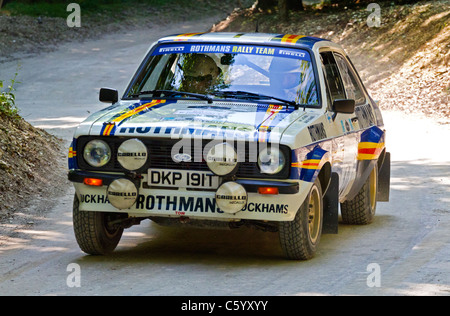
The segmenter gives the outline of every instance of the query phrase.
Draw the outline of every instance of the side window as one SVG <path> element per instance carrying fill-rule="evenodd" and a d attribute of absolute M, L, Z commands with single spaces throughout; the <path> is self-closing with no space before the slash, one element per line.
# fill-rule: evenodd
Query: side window
<path fill-rule="evenodd" d="M 321 53 L 321 57 L 323 65 L 325 72 L 325 74 L 330 92 L 332 101 L 339 99 L 346 99 L 345 91 L 339 71 L 338 67 L 335 60 L 332 52 L 325 52 Z"/>
<path fill-rule="evenodd" d="M 340 70 L 341 75 L 343 80 L 348 99 L 354 99 L 357 105 L 365 103 L 365 97 L 363 92 L 358 84 L 354 74 L 350 68 L 348 63 L 343 56 L 339 54 L 335 54 L 335 58 Z"/>
<path fill-rule="evenodd" d="M 325 78 L 325 82 L 326 90 L 327 101 L 329 105 L 330 108 L 330 110 L 333 103 L 331 96 L 331 92 L 330 91 L 329 85 L 326 78 L 327 78 L 324 66 L 322 65 L 323 74 Z"/>

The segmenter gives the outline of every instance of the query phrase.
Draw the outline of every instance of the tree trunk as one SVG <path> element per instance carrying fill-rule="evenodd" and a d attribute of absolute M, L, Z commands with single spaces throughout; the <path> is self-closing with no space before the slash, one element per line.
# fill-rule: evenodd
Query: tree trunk
<path fill-rule="evenodd" d="M 303 2 L 300 0 L 278 0 L 278 7 L 279 13 L 281 20 L 287 22 L 289 19 L 289 12 L 290 10 L 297 11 L 303 10 Z"/>
<path fill-rule="evenodd" d="M 289 18 L 288 0 L 278 0 L 278 9 L 280 18 L 282 22 L 287 22 Z"/>
<path fill-rule="evenodd" d="M 0 0 L 0 9 L 1 9 L 3 4 L 3 0 Z"/>

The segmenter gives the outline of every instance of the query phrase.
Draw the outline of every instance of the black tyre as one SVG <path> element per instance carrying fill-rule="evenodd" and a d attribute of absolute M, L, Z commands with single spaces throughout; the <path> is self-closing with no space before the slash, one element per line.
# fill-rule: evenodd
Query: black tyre
<path fill-rule="evenodd" d="M 342 219 L 345 224 L 364 225 L 372 223 L 375 217 L 377 201 L 378 181 L 378 168 L 376 164 L 369 177 L 363 186 L 354 199 L 341 203 L 341 209 Z"/>
<path fill-rule="evenodd" d="M 122 214 L 98 212 L 80 211 L 79 208 L 79 201 L 76 195 L 75 196 L 73 206 L 73 223 L 75 236 L 80 249 L 87 254 L 96 255 L 104 255 L 112 252 L 117 246 L 123 234 L 123 228 L 115 227 L 107 224 L 111 222 L 127 215 Z"/>
<path fill-rule="evenodd" d="M 319 180 L 317 179 L 306 199 L 298 211 L 294 220 L 290 222 L 279 222 L 279 234 L 281 246 L 286 258 L 293 260 L 307 260 L 312 258 L 315 254 L 322 234 L 323 216 L 323 199 L 321 187 Z"/>

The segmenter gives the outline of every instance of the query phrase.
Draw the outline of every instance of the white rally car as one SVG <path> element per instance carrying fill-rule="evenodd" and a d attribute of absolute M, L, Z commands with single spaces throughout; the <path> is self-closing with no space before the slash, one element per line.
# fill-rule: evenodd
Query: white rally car
<path fill-rule="evenodd" d="M 219 33 L 189 33 L 162 38 L 152 46 L 120 100 L 117 90 L 105 88 L 100 90 L 100 101 L 113 104 L 92 115 L 77 128 L 69 154 L 69 179 L 74 183 L 76 191 L 73 210 L 74 231 L 80 248 L 88 254 L 105 254 L 116 249 L 124 229 L 148 219 L 162 225 L 177 225 L 214 228 L 238 228 L 245 225 L 279 233 L 281 247 L 288 259 L 308 259 L 315 255 L 322 233 L 337 233 L 339 205 L 343 223 L 366 224 L 373 221 L 377 202 L 389 199 L 390 156 L 385 147 L 385 132 L 379 107 L 369 96 L 348 56 L 339 45 L 323 39 L 295 35 Z"/>

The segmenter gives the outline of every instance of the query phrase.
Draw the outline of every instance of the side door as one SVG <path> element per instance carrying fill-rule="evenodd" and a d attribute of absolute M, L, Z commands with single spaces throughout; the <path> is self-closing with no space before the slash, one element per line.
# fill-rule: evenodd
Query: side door
<path fill-rule="evenodd" d="M 335 138 L 333 142 L 333 171 L 338 173 L 340 178 L 339 185 L 339 197 L 343 203 L 347 194 L 351 189 L 356 177 L 357 158 L 358 148 L 358 132 L 360 128 L 356 117 L 356 113 L 349 114 L 335 113 L 332 105 L 335 100 L 352 99 L 358 104 L 365 101 L 365 97 L 361 98 L 359 94 L 362 91 L 352 85 L 352 77 L 349 73 L 350 70 L 341 59 L 342 55 L 332 51 L 321 51 L 322 68 L 326 79 L 329 109 L 328 122 L 335 132 Z"/>

